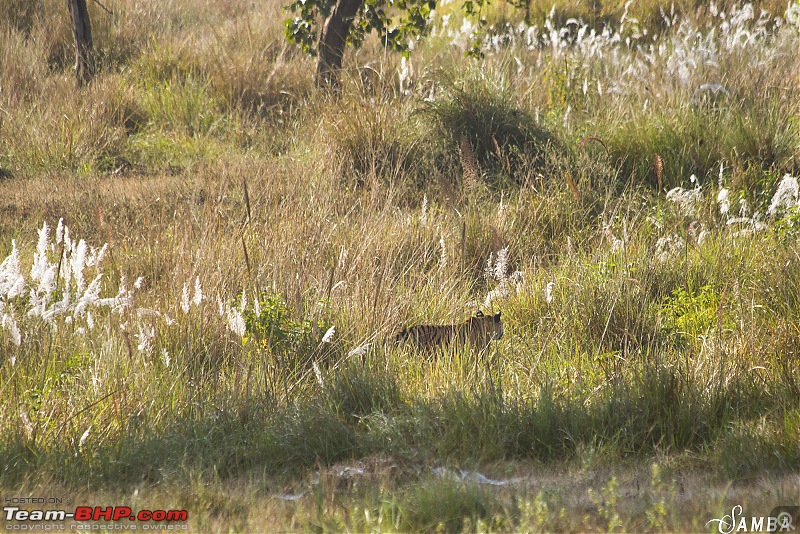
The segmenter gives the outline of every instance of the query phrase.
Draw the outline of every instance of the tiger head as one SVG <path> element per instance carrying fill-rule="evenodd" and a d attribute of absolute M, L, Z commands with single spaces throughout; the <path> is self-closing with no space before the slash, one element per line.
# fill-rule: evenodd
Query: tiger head
<path fill-rule="evenodd" d="M 504 331 L 501 319 L 501 311 L 494 315 L 485 316 L 481 311 L 478 311 L 475 316 L 467 320 L 467 327 L 473 342 L 487 344 L 492 340 L 498 340 L 502 338 Z"/>

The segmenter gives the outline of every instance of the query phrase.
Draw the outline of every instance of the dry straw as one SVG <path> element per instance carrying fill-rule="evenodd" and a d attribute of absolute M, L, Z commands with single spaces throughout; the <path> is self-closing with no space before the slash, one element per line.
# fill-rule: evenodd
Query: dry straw
<path fill-rule="evenodd" d="M 462 134 L 460 138 L 459 146 L 460 150 L 460 159 L 462 167 L 462 186 L 465 191 L 470 192 L 474 192 L 478 188 L 480 181 L 480 171 L 475 153 L 466 135 Z"/>

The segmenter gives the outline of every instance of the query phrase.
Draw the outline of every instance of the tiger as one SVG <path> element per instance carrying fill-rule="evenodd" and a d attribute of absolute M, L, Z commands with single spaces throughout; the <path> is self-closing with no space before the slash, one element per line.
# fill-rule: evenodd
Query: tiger
<path fill-rule="evenodd" d="M 500 340 L 503 336 L 503 326 L 500 312 L 494 315 L 486 316 L 479 310 L 476 315 L 461 323 L 454 325 L 418 325 L 403 329 L 395 336 L 395 344 L 407 343 L 418 350 L 431 351 L 439 347 L 446 347 L 458 344 L 463 346 L 469 342 L 470 346 L 477 351 L 485 350 L 492 340 Z"/>

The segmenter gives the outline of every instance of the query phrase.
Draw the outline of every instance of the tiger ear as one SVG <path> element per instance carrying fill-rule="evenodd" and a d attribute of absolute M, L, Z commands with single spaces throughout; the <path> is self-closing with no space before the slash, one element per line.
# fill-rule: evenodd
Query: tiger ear
<path fill-rule="evenodd" d="M 476 317 L 480 317 L 479 318 L 484 316 L 485 315 L 481 312 L 483 311 L 478 310 L 476 314 Z"/>
<path fill-rule="evenodd" d="M 494 316 L 498 319 L 499 319 L 501 315 L 501 311 L 497 311 L 499 312 Z"/>

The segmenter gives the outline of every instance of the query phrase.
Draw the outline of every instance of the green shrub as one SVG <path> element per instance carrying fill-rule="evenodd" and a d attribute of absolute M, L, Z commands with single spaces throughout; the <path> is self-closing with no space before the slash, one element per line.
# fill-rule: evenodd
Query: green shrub
<path fill-rule="evenodd" d="M 322 336 L 331 325 L 325 318 L 295 320 L 292 311 L 280 296 L 264 294 L 253 306 L 247 307 L 243 315 L 245 322 L 245 335 L 243 339 L 243 345 L 252 340 L 259 348 L 288 353 L 297 353 L 312 348 L 321 341 Z"/>

